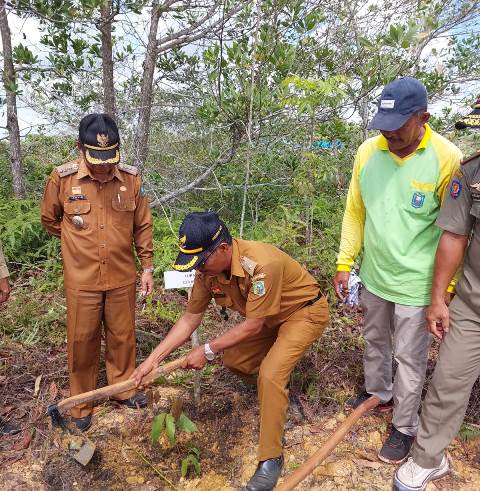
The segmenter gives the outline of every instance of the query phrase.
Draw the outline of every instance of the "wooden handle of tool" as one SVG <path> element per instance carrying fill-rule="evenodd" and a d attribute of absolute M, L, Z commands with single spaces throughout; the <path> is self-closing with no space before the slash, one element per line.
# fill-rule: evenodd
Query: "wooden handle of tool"
<path fill-rule="evenodd" d="M 294 471 L 291 475 L 286 477 L 284 481 L 274 488 L 275 491 L 288 491 L 292 490 L 309 475 L 313 472 L 316 467 L 328 456 L 343 439 L 351 428 L 364 413 L 372 409 L 378 405 L 380 401 L 379 396 L 373 396 L 361 404 L 350 414 L 336 431 L 332 435 L 323 446 L 310 456 L 308 460 Z"/>
<path fill-rule="evenodd" d="M 67 410 L 80 404 L 109 397 L 116 394 L 135 388 L 135 382 L 132 378 L 128 380 L 124 381 L 87 392 L 70 397 L 59 402 L 57 406 L 62 410 Z M 160 366 L 153 370 L 142 379 L 142 386 L 146 386 L 151 384 L 160 376 L 171 372 L 179 368 L 186 358 L 186 356 Z"/>

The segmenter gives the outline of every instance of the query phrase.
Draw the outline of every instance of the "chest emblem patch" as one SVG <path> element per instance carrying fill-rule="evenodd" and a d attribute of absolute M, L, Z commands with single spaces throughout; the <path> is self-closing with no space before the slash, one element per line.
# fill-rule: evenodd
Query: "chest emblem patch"
<path fill-rule="evenodd" d="M 265 295 L 266 292 L 265 285 L 264 281 L 254 281 L 252 285 L 252 290 L 253 294 L 258 295 L 256 296 L 261 296 Z"/>
<path fill-rule="evenodd" d="M 72 186 L 72 194 L 74 195 L 78 195 L 82 194 L 81 191 L 81 187 L 79 186 Z"/>
<path fill-rule="evenodd" d="M 462 188 L 462 185 L 460 181 L 456 176 L 452 181 L 450 188 L 450 195 L 452 199 L 456 199 L 460 196 Z"/>
<path fill-rule="evenodd" d="M 127 191 L 127 190 L 126 186 L 120 186 L 119 190 L 123 192 Z"/>
<path fill-rule="evenodd" d="M 411 205 L 415 208 L 419 208 L 423 207 L 425 200 L 425 194 L 420 192 L 414 192 L 412 196 Z"/>

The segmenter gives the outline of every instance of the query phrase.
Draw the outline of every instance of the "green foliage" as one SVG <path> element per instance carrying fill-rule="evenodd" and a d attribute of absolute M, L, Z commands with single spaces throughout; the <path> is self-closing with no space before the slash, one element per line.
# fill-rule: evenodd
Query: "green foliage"
<path fill-rule="evenodd" d="M 200 451 L 197 447 L 192 447 L 189 451 L 188 455 L 181 461 L 181 478 L 186 478 L 189 468 L 193 468 L 196 475 L 200 475 L 201 470 L 199 461 L 200 459 Z"/>
<path fill-rule="evenodd" d="M 180 431 L 184 431 L 188 433 L 192 433 L 198 431 L 198 429 L 195 423 L 190 420 L 184 413 L 181 413 L 181 414 L 176 423 L 177 426 Z"/>
<path fill-rule="evenodd" d="M 38 203 L 33 200 L 0 200 L 0 241 L 2 242 L 5 255 L 12 264 L 22 269 L 28 269 L 39 263 L 44 263 L 59 257 L 59 244 L 57 239 L 53 238 L 46 233 L 41 224 Z"/>
<path fill-rule="evenodd" d="M 176 430 L 183 431 L 189 433 L 198 431 L 197 427 L 183 412 L 175 422 L 174 416 L 170 413 L 162 413 L 156 416 L 155 416 L 152 422 L 151 437 L 152 442 L 157 442 L 164 433 L 172 447 L 176 445 Z"/>
<path fill-rule="evenodd" d="M 64 300 L 58 292 L 50 293 L 43 291 L 46 283 L 40 276 L 37 280 L 31 277 L 27 288 L 15 288 L 12 292 L 10 299 L 1 312 L 0 333 L 0 342 L 13 341 L 28 345 L 32 345 L 38 342 L 59 345 L 64 344 L 66 333 L 66 308 L 64 304 Z"/>
<path fill-rule="evenodd" d="M 473 426 L 466 423 L 464 423 L 461 428 L 459 432 L 459 435 L 460 439 L 464 442 L 468 442 L 480 437 L 480 427 L 476 426 Z"/>

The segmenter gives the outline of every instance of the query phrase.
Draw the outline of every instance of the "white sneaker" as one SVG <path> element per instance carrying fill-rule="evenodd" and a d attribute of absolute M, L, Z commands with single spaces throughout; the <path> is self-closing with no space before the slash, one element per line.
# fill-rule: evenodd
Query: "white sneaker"
<path fill-rule="evenodd" d="M 428 482 L 445 476 L 449 470 L 449 465 L 447 457 L 445 453 L 439 466 L 435 468 L 431 468 L 427 469 L 419 466 L 411 457 L 402 465 L 396 471 L 393 481 L 394 489 L 398 491 L 422 491 L 426 489 Z"/>

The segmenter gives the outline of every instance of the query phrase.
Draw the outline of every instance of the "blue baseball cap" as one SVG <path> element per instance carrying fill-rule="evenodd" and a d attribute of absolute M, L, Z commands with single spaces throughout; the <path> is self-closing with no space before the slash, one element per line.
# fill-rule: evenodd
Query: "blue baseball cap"
<path fill-rule="evenodd" d="M 417 79 L 410 77 L 404 77 L 395 80 L 384 87 L 379 100 L 377 113 L 368 126 L 368 129 L 374 129 L 386 131 L 395 131 L 405 124 L 406 122 L 414 113 L 427 108 L 428 103 L 427 98 L 427 92 L 425 86 Z"/>

